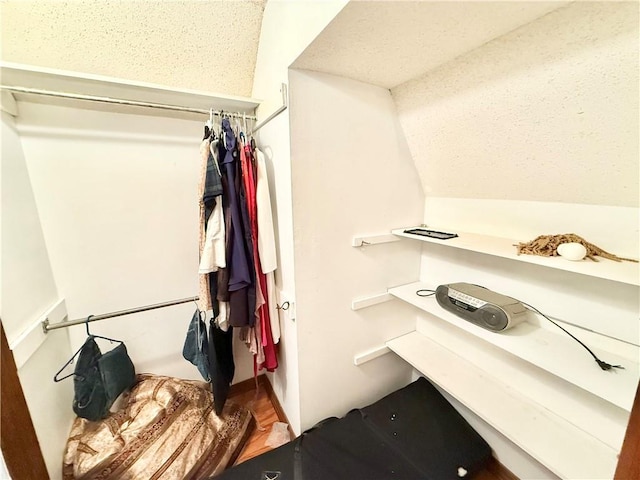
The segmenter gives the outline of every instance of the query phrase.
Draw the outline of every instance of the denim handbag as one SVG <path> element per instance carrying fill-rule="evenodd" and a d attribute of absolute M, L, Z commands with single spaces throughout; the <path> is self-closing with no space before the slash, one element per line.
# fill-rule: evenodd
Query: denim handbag
<path fill-rule="evenodd" d="M 126 346 L 122 343 L 109 352 L 102 354 L 93 336 L 89 336 L 80 350 L 74 374 L 74 391 L 73 410 L 80 417 L 93 421 L 101 419 L 106 417 L 112 404 L 119 395 L 135 383 L 135 368 L 127 352 Z"/>
<path fill-rule="evenodd" d="M 208 342 L 206 326 L 201 317 L 205 313 L 197 309 L 193 315 L 189 325 L 183 348 L 183 357 L 190 362 L 195 365 L 205 381 L 210 382 L 208 346 Z"/>

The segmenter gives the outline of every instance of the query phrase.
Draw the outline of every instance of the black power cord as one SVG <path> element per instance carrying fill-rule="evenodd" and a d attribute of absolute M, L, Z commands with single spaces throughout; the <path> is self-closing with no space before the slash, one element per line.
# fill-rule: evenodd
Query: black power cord
<path fill-rule="evenodd" d="M 519 300 L 525 307 L 534 312 L 540 315 L 553 324 L 559 328 L 576 341 L 588 351 L 597 363 L 602 370 L 610 370 L 614 368 L 624 369 L 624 366 L 620 365 L 613 365 L 598 358 L 592 350 L 580 340 L 556 322 L 546 315 L 544 314 L 534 307 L 526 303 Z"/>
<path fill-rule="evenodd" d="M 417 295 L 421 297 L 427 297 L 435 295 L 436 291 L 435 290 L 425 289 L 420 289 L 416 291 L 416 295 Z M 421 292 L 430 292 L 425 294 L 424 293 Z"/>

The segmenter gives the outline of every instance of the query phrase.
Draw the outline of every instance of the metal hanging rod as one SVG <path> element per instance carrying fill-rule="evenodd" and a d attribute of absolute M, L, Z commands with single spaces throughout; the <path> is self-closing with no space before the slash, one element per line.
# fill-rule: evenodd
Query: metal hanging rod
<path fill-rule="evenodd" d="M 0 89 L 6 90 L 12 92 L 30 94 L 87 101 L 102 103 L 115 104 L 141 107 L 195 113 L 206 115 L 226 116 L 234 118 L 241 118 L 256 121 L 257 117 L 254 115 L 250 115 L 239 112 L 231 112 L 205 109 L 149 102 L 145 102 L 108 97 L 53 91 L 25 87 L 0 85 Z"/>
<path fill-rule="evenodd" d="M 192 297 L 171 301 L 135 308 L 124 310 L 98 315 L 92 315 L 86 318 L 69 321 L 60 322 L 55 324 L 50 324 L 47 318 L 42 324 L 43 332 L 47 333 L 52 330 L 83 324 L 106 319 L 152 310 L 190 302 L 196 301 L 200 298 L 196 296 L 197 297 Z"/>

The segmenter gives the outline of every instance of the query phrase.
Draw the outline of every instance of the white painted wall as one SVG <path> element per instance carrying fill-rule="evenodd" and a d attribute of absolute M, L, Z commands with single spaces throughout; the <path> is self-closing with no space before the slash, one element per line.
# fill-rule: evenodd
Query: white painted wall
<path fill-rule="evenodd" d="M 2 218 L 3 222 L 2 257 L 3 298 L 2 311 L 3 324 L 9 340 L 18 335 L 37 318 L 41 312 L 58 300 L 58 296 L 42 232 L 20 138 L 16 131 L 13 117 L 3 112 L 2 121 Z"/>
<path fill-rule="evenodd" d="M 464 55 L 420 77 L 392 89 L 402 125 L 427 197 L 442 197 L 514 200 L 637 207 L 639 199 L 639 65 L 639 15 L 637 2 L 574 2 Z"/>
<path fill-rule="evenodd" d="M 638 11 L 636 3 L 602 2 L 574 2 L 392 90 L 402 126 L 425 192 L 424 223 L 444 229 L 476 232 L 528 241 L 542 234 L 575 233 L 617 255 L 639 257 L 638 171 Z M 636 344 L 640 342 L 639 310 L 640 296 L 638 287 L 444 247 L 424 245 L 420 280 L 435 285 L 462 281 L 479 284 L 530 303 L 551 316 Z M 521 478 L 553 478 L 552 474 L 454 401 L 455 405 L 493 446 L 499 460 Z"/>
<path fill-rule="evenodd" d="M 301 423 L 304 430 L 327 416 L 342 416 L 355 406 L 363 406 L 408 383 L 410 375 L 409 365 L 394 355 L 387 355 L 358 367 L 353 364 L 354 355 L 384 344 L 386 340 L 415 329 L 415 312 L 399 302 L 392 302 L 353 312 L 349 306 L 354 298 L 386 292 L 387 287 L 415 280 L 419 272 L 419 246 L 411 242 L 400 242 L 357 248 L 351 246 L 352 237 L 369 234 L 388 233 L 394 226 L 419 222 L 422 216 L 422 191 L 397 119 L 389 90 L 325 74 L 291 70 L 290 74 L 291 114 L 291 139 L 294 241 L 300 386 Z"/>
<path fill-rule="evenodd" d="M 281 303 L 285 301 L 294 302 L 294 310 L 280 312 L 282 335 L 279 347 L 279 366 L 274 374 L 269 374 L 271 383 L 295 433 L 301 433 L 298 357 L 298 335 L 295 319 L 295 307 L 296 289 L 294 271 L 293 219 L 291 189 L 291 168 L 289 122 L 289 111 L 285 110 L 257 133 L 258 143 L 266 154 L 275 226 L 279 267 L 276 273 L 276 283 Z M 302 51 L 347 2 L 346 1 L 298 2 L 272 0 L 267 3 L 264 13 L 254 79 L 252 96 L 263 99 L 263 103 L 258 110 L 259 119 L 265 118 L 281 105 L 282 97 L 279 92 L 282 83 L 288 84 L 288 67 Z"/>
<path fill-rule="evenodd" d="M 264 116 L 268 115 L 272 107 L 280 103 L 280 98 L 277 92 L 282 82 L 287 82 L 288 68 L 305 49 L 338 13 L 342 10 L 349 0 L 329 0 L 296 2 L 288 0 L 268 0 L 264 11 L 254 79 L 252 97 L 264 99 L 259 112 Z"/>
<path fill-rule="evenodd" d="M 14 118 L 2 112 L 2 144 L 1 162 L 2 200 L 2 250 L 1 278 L 2 302 L 0 315 L 10 344 L 25 330 L 29 329 L 47 309 L 59 299 L 40 223 L 39 217 L 20 139 L 15 129 Z M 34 354 L 18 369 L 18 373 L 40 446 L 50 477 L 54 480 L 61 478 L 61 458 L 74 414 L 71 407 L 73 391 L 71 382 L 55 384 L 52 379 L 57 370 L 71 355 L 68 336 L 65 332 L 60 335 L 48 337 Z"/>
<path fill-rule="evenodd" d="M 203 129 L 201 122 L 130 114 L 122 114 L 25 103 L 21 106 L 18 123 L 54 276 L 60 293 L 65 298 L 70 320 L 78 318 L 198 295 L 198 212 L 197 185 L 200 166 L 199 145 Z M 182 358 L 182 346 L 195 304 L 185 304 L 92 323 L 91 332 L 124 341 L 137 371 L 187 378 L 200 378 L 196 368 Z M 252 377 L 252 358 L 245 347 L 236 342 L 236 382 Z M 74 349 L 80 346 L 86 335 L 83 326 L 69 328 Z M 48 335 L 66 335 L 59 330 Z"/>

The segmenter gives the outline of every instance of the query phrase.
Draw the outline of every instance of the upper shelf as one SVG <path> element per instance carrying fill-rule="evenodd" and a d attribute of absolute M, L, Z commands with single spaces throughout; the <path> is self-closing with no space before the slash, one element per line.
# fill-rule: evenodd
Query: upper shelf
<path fill-rule="evenodd" d="M 88 74 L 10 63 L 0 63 L 0 78 L 3 86 L 22 87 L 75 94 L 123 99 L 132 101 L 171 105 L 207 111 L 211 109 L 251 114 L 260 103 L 257 99 L 216 94 L 212 92 L 175 88 L 162 85 Z M 98 109 L 95 103 L 74 99 L 47 97 L 25 93 L 13 92 L 14 97 L 19 101 L 56 104 L 67 106 L 87 107 Z M 132 108 L 148 114 L 150 109 L 144 110 L 140 107 L 133 107 L 125 105 L 101 105 L 101 109 L 120 112 L 131 112 Z M 202 117 L 202 113 L 178 112 L 155 110 L 155 114 L 176 116 L 184 118 Z"/>
<path fill-rule="evenodd" d="M 638 263 L 628 262 L 617 262 L 599 257 L 597 262 L 586 259 L 581 261 L 570 261 L 560 257 L 545 257 L 533 255 L 518 255 L 515 245 L 523 241 L 465 232 L 444 228 L 435 228 L 430 226 L 430 229 L 454 233 L 459 237 L 443 240 L 404 233 L 409 228 L 418 228 L 413 227 L 391 230 L 394 235 L 405 237 L 455 248 L 477 252 L 518 261 L 605 279 L 633 285 L 640 285 L 640 267 Z"/>

